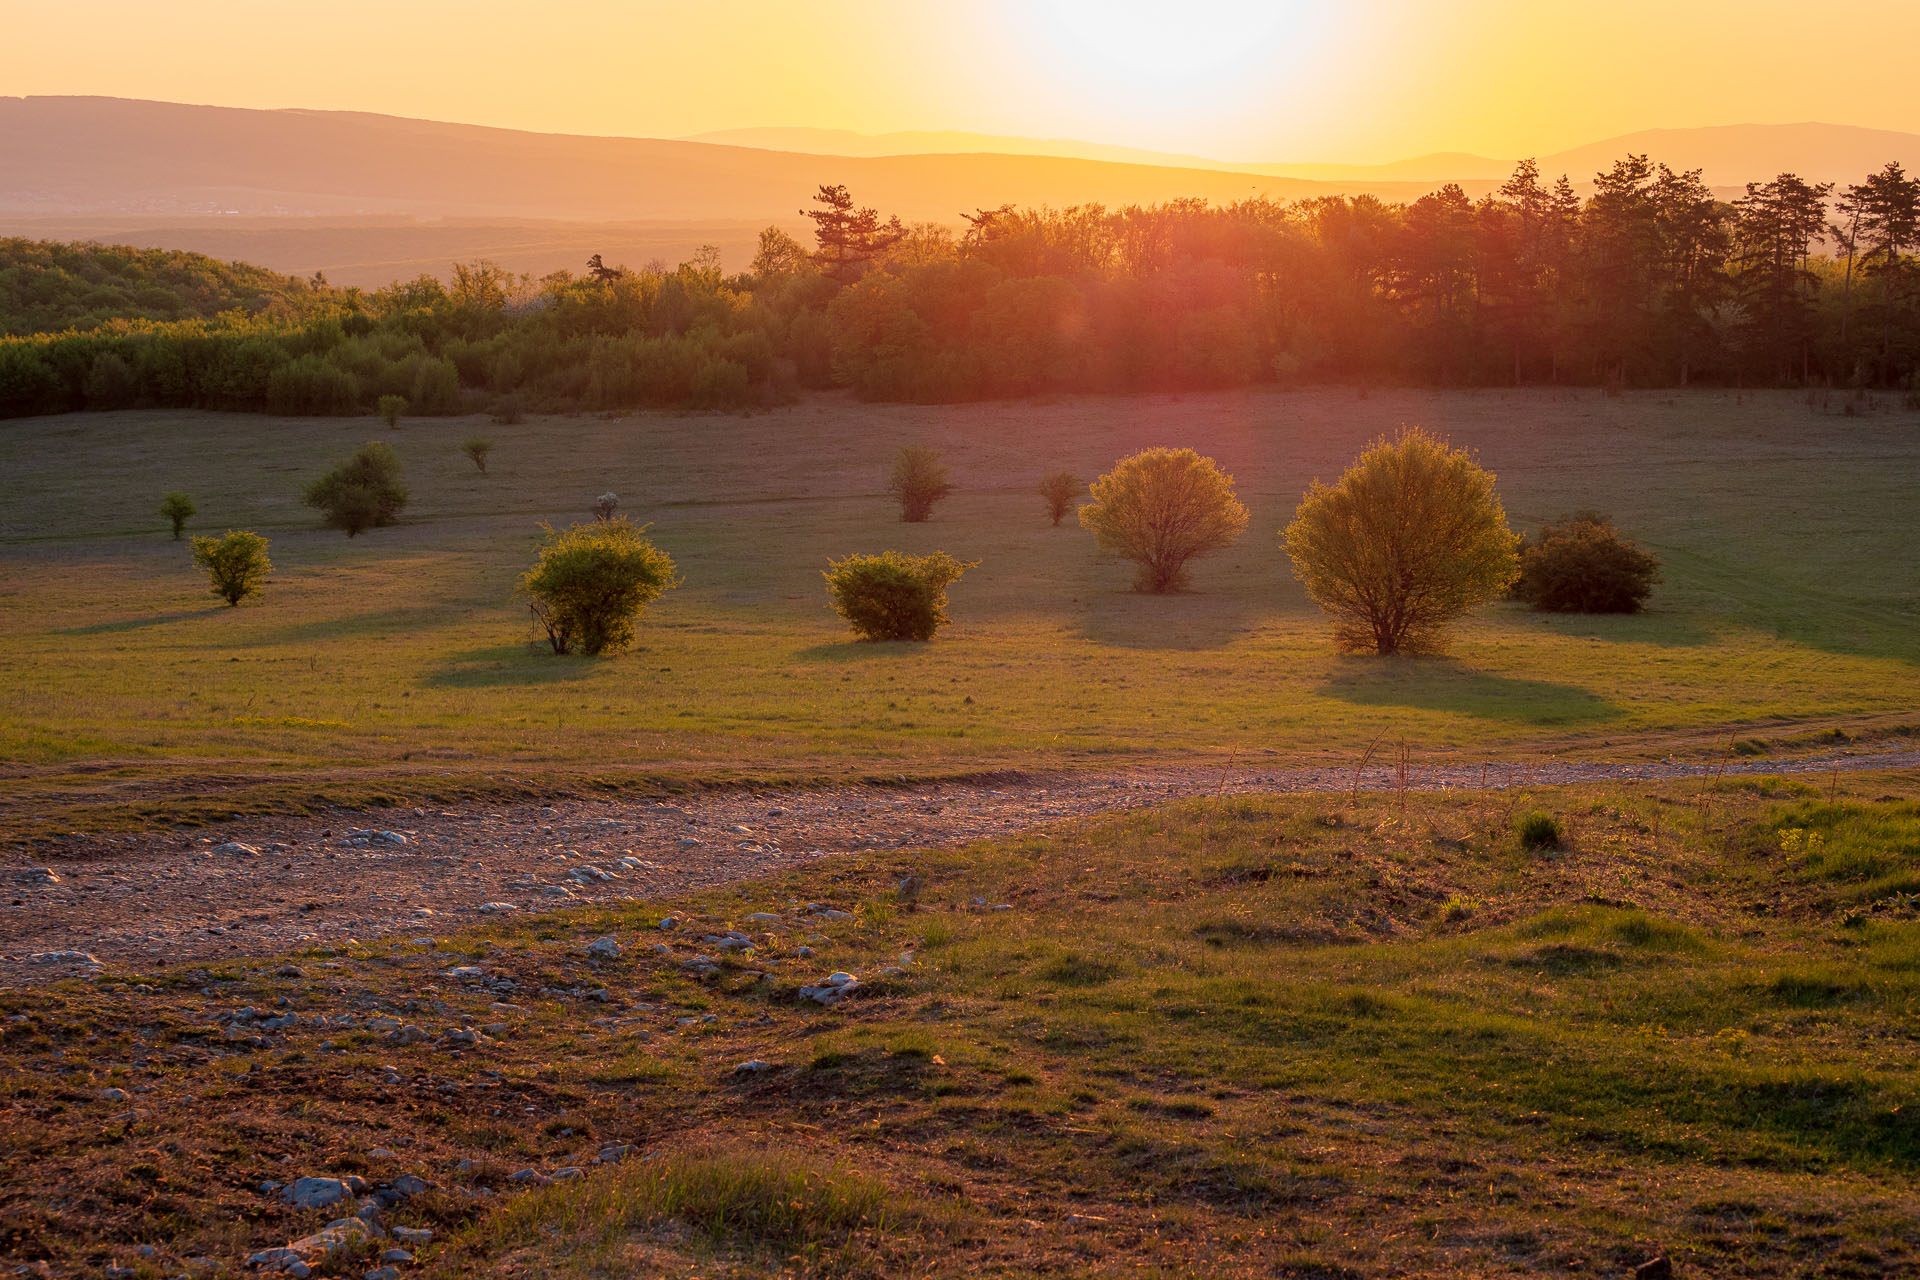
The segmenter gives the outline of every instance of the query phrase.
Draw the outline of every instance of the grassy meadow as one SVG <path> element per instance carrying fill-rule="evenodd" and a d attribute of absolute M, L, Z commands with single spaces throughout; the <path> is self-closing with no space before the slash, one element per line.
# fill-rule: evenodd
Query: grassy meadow
<path fill-rule="evenodd" d="M 1886 1276 L 1920 1266 L 1920 1061 L 1912 1051 L 1920 993 L 1920 791 L 1912 775 L 1853 776 L 1826 786 L 1774 779 L 1576 787 L 1506 795 L 1251 798 L 1186 802 L 949 851 L 876 853 L 676 899 L 514 919 L 438 939 L 132 971 L 0 993 L 7 1140 L 0 1150 L 0 1255 L 74 1274 L 171 1275 L 194 1255 L 213 1259 L 193 1274 L 238 1275 L 245 1255 L 302 1235 L 339 1211 L 291 1209 L 260 1182 L 416 1172 L 429 1183 L 392 1221 L 435 1231 L 410 1273 L 426 1276 L 1158 1276 L 1621 1275 L 1664 1253 L 1680 1276 Z M 794 999 L 797 986 L 838 967 L 861 975 L 864 988 L 832 1010 Z M 758 945 L 700 972 L 681 963 L 724 927 L 752 929 Z M 1535 807 L 1559 820 L 1561 847 L 1522 849 L 1516 820 Z M 294 1015 L 294 1026 L 260 1036 L 219 1022 L 242 1006 Z M 626 955 L 591 962 L 585 943 L 611 932 Z M 525 1191 L 513 1179 L 565 1169 L 585 1176 Z M 837 922 L 798 914 L 810 898 L 845 910 Z M 452 966 L 518 985 L 504 998 Z M 434 1038 L 463 1024 L 486 1030 L 473 1044 Z M 595 1153 L 627 1144 L 631 1159 L 596 1164 Z"/>
<path fill-rule="evenodd" d="M 223 808 L 555 779 L 786 777 L 917 774 L 1010 766 L 1355 754 L 1381 734 L 1425 752 L 1661 754 L 1687 744 L 1889 723 L 1920 705 L 1920 456 L 1913 413 L 1840 418 L 1787 393 L 1426 392 L 1325 389 L 939 407 L 871 406 L 833 396 L 754 415 L 535 418 L 511 427 L 477 419 L 297 419 L 163 412 L 76 415 L 0 423 L 0 749 L 7 809 L 57 817 L 106 799 L 154 816 L 181 794 L 221 794 Z M 1597 506 L 1664 557 L 1666 580 L 1642 617 L 1552 618 L 1499 604 L 1461 626 L 1447 658 L 1391 661 L 1340 656 L 1292 577 L 1276 537 L 1309 480 L 1334 478 L 1367 441 L 1417 423 L 1479 450 L 1517 527 Z M 1254 516 L 1241 544 L 1196 566 L 1192 592 L 1159 599 L 1130 593 L 1131 566 L 1102 556 L 1078 527 L 1049 528 L 1034 484 L 1061 467 L 1089 479 L 1131 449 L 1188 444 L 1222 461 Z M 605 490 L 675 558 L 686 581 L 643 618 L 637 649 L 611 660 L 552 657 L 511 592 L 539 540 L 539 523 L 582 520 Z M 980 561 L 951 591 L 953 624 L 925 647 L 856 644 L 827 608 L 820 571 L 829 557 L 892 547 Z M 415 496 L 402 525 L 350 539 L 323 529 L 299 498 L 306 481 L 373 437 L 396 445 Z M 215 599 L 153 508 L 173 488 L 199 502 L 190 532 L 251 528 L 271 538 L 275 572 L 263 597 L 230 610 Z M 952 462 L 958 489 L 924 525 L 903 525 L 883 487 L 891 454 L 904 443 L 931 444 Z M 458 450 L 474 433 L 497 442 L 484 476 Z"/>

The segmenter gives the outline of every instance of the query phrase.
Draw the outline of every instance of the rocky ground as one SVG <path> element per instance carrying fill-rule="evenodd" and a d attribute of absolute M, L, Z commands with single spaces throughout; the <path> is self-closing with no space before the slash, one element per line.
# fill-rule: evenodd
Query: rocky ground
<path fill-rule="evenodd" d="M 1920 767 L 1920 750 L 1907 748 L 1703 763 L 1455 763 L 1402 772 L 1393 765 L 1300 768 L 1269 764 L 1052 774 L 1010 774 L 966 782 L 774 792 L 720 791 L 666 801 L 580 799 L 543 806 L 491 806 L 354 812 L 146 835 L 77 835 L 0 855 L 0 983 L 17 985 L 119 967 L 272 953 L 395 935 L 444 933 L 487 915 L 554 910 L 583 902 L 656 899 L 864 849 L 947 847 L 1081 817 L 1193 796 L 1382 789 L 1494 789 L 1603 780 L 1665 780 L 1743 774 L 1811 774 Z"/>

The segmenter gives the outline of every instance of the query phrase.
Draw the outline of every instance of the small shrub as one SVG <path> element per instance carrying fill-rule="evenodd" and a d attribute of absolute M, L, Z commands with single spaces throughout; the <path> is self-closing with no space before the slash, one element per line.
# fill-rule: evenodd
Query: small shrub
<path fill-rule="evenodd" d="M 633 643 L 635 622 L 646 606 L 679 583 L 671 558 L 643 537 L 647 530 L 619 517 L 573 526 L 561 533 L 543 525 L 548 535 L 534 566 L 523 575 L 518 590 L 529 600 L 532 613 L 546 632 L 555 655 L 578 650 L 589 657 L 621 649 Z"/>
<path fill-rule="evenodd" d="M 1092 504 L 1080 507 L 1079 523 L 1094 534 L 1102 547 L 1140 564 L 1135 590 L 1156 593 L 1173 592 L 1185 585 L 1187 562 L 1232 544 L 1242 535 L 1248 519 L 1247 509 L 1236 499 L 1231 480 L 1213 460 L 1188 449 L 1154 448 L 1127 457 L 1091 485 Z"/>
<path fill-rule="evenodd" d="M 1523 541 L 1520 553 L 1520 575 L 1511 593 L 1540 611 L 1590 613 L 1629 613 L 1639 611 L 1660 576 L 1658 557 L 1621 535 L 1604 515 L 1590 511 L 1578 513 L 1542 527 L 1538 542 Z"/>
<path fill-rule="evenodd" d="M 524 421 L 524 407 L 518 395 L 510 394 L 502 397 L 494 403 L 490 415 L 494 423 L 502 425 L 517 425 Z"/>
<path fill-rule="evenodd" d="M 592 511 L 596 521 L 607 522 L 613 519 L 617 511 L 619 499 L 615 493 L 608 491 L 600 495 L 595 501 Z"/>
<path fill-rule="evenodd" d="M 1071 509 L 1075 498 L 1081 491 L 1080 481 L 1071 473 L 1062 471 L 1048 475 L 1039 483 L 1038 492 L 1046 503 L 1052 526 L 1058 527 Z"/>
<path fill-rule="evenodd" d="M 229 531 L 220 538 L 197 537 L 192 540 L 193 561 L 208 573 L 212 592 L 234 607 L 247 596 L 258 594 L 272 566 L 267 554 L 268 539 L 248 531 Z"/>
<path fill-rule="evenodd" d="M 325 526 L 342 530 L 352 537 L 368 528 L 392 525 L 410 497 L 402 480 L 399 459 L 389 444 L 369 442 L 342 464 L 313 482 L 305 492 L 305 503 L 322 511 Z"/>
<path fill-rule="evenodd" d="M 376 403 L 377 412 L 390 429 L 396 429 L 400 417 L 408 411 L 408 401 L 403 395 L 387 394 L 379 397 Z"/>
<path fill-rule="evenodd" d="M 1531 851 L 1562 847 L 1563 833 L 1559 820 L 1554 816 L 1543 811 L 1535 810 L 1521 815 L 1515 822 L 1516 835 L 1522 848 Z"/>
<path fill-rule="evenodd" d="M 902 448 L 896 457 L 890 478 L 889 491 L 900 501 L 902 522 L 925 522 L 930 516 L 933 505 L 952 491 L 949 469 L 936 451 L 924 446 L 910 445 Z"/>
<path fill-rule="evenodd" d="M 185 521 L 197 513 L 197 507 L 188 494 L 180 491 L 171 491 L 164 494 L 157 513 L 171 522 L 173 540 L 177 541 L 181 539 Z"/>
<path fill-rule="evenodd" d="M 493 447 L 492 441 L 482 437 L 471 437 L 461 445 L 462 451 L 474 464 L 479 472 L 483 474 L 487 472 L 487 459 Z"/>
<path fill-rule="evenodd" d="M 879 555 L 851 555 L 840 561 L 830 561 L 825 576 L 832 606 L 862 639 L 873 641 L 928 641 L 946 620 L 946 588 L 977 562 L 961 562 L 941 551 L 920 558 L 889 550 Z"/>

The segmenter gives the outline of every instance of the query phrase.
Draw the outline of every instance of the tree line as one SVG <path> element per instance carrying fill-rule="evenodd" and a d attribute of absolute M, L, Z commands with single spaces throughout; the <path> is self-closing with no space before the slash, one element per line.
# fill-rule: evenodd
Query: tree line
<path fill-rule="evenodd" d="M 600 261 L 536 281 L 482 262 L 372 291 L 234 274 L 228 293 L 203 287 L 194 306 L 161 307 L 168 274 L 154 267 L 120 313 L 104 322 L 86 291 L 24 281 L 34 261 L 99 256 L 139 251 L 0 244 L 1 415 L 158 405 L 312 414 L 366 413 L 382 396 L 404 396 L 412 413 L 750 407 L 789 400 L 799 389 L 847 386 L 866 399 L 940 402 L 1070 391 L 1175 390 L 1309 382 L 1430 385 L 1823 386 L 1920 389 L 1920 182 L 1895 162 L 1853 184 L 1813 184 L 1786 173 L 1722 201 L 1692 172 L 1631 155 L 1597 176 L 1590 196 L 1524 162 L 1502 186 L 1477 202 L 1452 184 L 1405 205 L 1363 196 L 1213 205 L 1194 199 L 1141 208 L 976 209 L 961 230 L 884 218 L 839 187 L 822 187 L 814 202 L 812 245 L 769 227 L 749 270 L 727 275 L 711 249 L 676 267 L 613 268 Z M 247 305 L 209 309 L 257 284 Z"/>

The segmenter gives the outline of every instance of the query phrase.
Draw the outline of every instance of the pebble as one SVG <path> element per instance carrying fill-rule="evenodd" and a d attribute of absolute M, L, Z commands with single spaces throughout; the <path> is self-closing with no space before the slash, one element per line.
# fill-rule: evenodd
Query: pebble
<path fill-rule="evenodd" d="M 32 963 L 46 965 L 60 965 L 64 964 L 81 965 L 98 967 L 101 963 L 91 954 L 75 950 L 59 950 L 30 954 L 29 959 Z"/>
<path fill-rule="evenodd" d="M 596 939 L 585 947 L 586 955 L 595 959 L 619 959 L 624 952 L 621 943 L 610 934 Z"/>
<path fill-rule="evenodd" d="M 772 1069 L 772 1064 L 762 1060 L 754 1059 L 740 1063 L 733 1068 L 732 1075 L 736 1077 L 749 1076 L 756 1076 Z"/>
<path fill-rule="evenodd" d="M 484 903 L 478 908 L 479 912 L 486 915 L 503 914 L 517 910 L 516 904 L 495 901 Z"/>
<path fill-rule="evenodd" d="M 621 1162 L 633 1154 L 634 1148 L 632 1144 L 621 1143 L 604 1145 L 599 1151 L 596 1158 L 598 1163 L 608 1164 Z"/>
<path fill-rule="evenodd" d="M 348 831 L 344 839 L 345 844 L 356 846 L 376 845 L 403 846 L 409 843 L 408 838 L 402 834 L 391 830 L 357 829 Z"/>
<path fill-rule="evenodd" d="M 129 1099 L 129 1094 L 124 1090 L 117 1087 L 110 1087 L 103 1090 L 100 1095 L 101 1101 L 112 1102 L 123 1102 Z"/>
<path fill-rule="evenodd" d="M 357 1177 L 347 1180 L 307 1176 L 298 1179 L 282 1191 L 281 1198 L 288 1203 L 304 1208 L 323 1208 L 352 1199 L 357 1192 L 366 1189 L 365 1181 Z"/>
<path fill-rule="evenodd" d="M 416 1228 L 395 1226 L 391 1231 L 392 1237 L 404 1244 L 419 1246 L 429 1243 L 433 1237 L 433 1231 L 428 1228 Z"/>
<path fill-rule="evenodd" d="M 382 1265 L 367 1270 L 362 1273 L 362 1280 L 400 1280 L 401 1274 L 397 1267 L 390 1265 Z"/>
<path fill-rule="evenodd" d="M 25 870 L 17 874 L 14 878 L 16 882 L 26 884 L 57 884 L 62 883 L 61 878 L 49 868 L 43 867 L 33 867 Z"/>
<path fill-rule="evenodd" d="M 211 854 L 247 857 L 254 857 L 259 855 L 260 849 L 255 846 L 236 841 L 229 841 L 214 846 L 209 850 Z"/>

